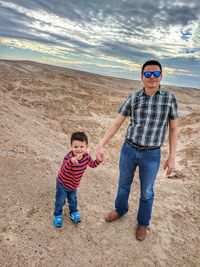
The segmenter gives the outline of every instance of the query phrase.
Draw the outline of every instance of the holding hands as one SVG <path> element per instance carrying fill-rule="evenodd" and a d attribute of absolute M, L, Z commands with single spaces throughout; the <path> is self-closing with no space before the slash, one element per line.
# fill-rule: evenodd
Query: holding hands
<path fill-rule="evenodd" d="M 102 162 L 104 158 L 104 149 L 102 145 L 100 144 L 98 144 L 96 151 L 97 152 L 96 157 L 96 159 L 100 162 Z"/>
<path fill-rule="evenodd" d="M 102 155 L 97 153 L 96 155 L 96 159 L 98 162 L 102 162 L 103 160 L 103 156 Z"/>
<path fill-rule="evenodd" d="M 83 158 L 83 154 L 85 153 L 81 153 L 71 158 L 71 163 L 75 165 L 77 165 L 79 160 L 81 160 Z M 99 163 L 103 161 L 103 155 L 101 153 L 97 153 L 96 158 L 96 159 Z"/>

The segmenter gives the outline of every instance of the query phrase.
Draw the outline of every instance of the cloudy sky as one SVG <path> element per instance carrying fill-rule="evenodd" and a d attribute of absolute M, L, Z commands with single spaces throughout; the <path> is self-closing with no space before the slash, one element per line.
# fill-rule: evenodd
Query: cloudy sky
<path fill-rule="evenodd" d="M 156 1 L 144 0 L 112 0 L 108 1 L 102 0 L 0 0 L 0 59 L 18 59 L 29 60 L 102 74 L 132 79 L 140 79 L 140 67 L 146 60 L 153 59 L 159 60 L 163 66 L 164 72 L 164 79 L 163 83 L 182 86 L 200 88 L 200 7 L 199 0 L 160 0 Z"/>

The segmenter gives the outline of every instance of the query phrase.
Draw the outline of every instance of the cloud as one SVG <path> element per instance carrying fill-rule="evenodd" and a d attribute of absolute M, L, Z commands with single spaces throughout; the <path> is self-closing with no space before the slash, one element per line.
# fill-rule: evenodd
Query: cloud
<path fill-rule="evenodd" d="M 53 47 L 46 44 L 47 45 L 36 42 L 33 42 L 25 40 L 21 40 L 9 38 L 0 38 L 0 44 L 5 45 L 9 45 L 12 47 L 14 47 L 23 49 L 27 49 L 29 50 L 52 55 L 53 56 L 57 56 L 62 57 L 62 55 L 66 53 L 73 52 L 73 49 L 60 47 L 61 46 L 56 46 L 54 45 Z"/>
<path fill-rule="evenodd" d="M 82 65 L 84 60 L 88 62 L 88 66 L 94 64 L 93 60 L 100 60 L 99 67 L 110 62 L 115 69 L 119 68 L 132 70 L 132 66 L 141 65 L 146 59 L 155 58 L 159 59 L 169 64 L 175 59 L 183 58 L 185 63 L 185 68 L 187 68 L 188 62 L 199 62 L 200 54 L 199 50 L 200 46 L 200 6 L 198 0 L 173 0 L 164 0 L 152 1 L 142 0 L 138 1 L 134 0 L 112 0 L 108 1 L 86 0 L 47 0 L 31 0 L 27 1 L 21 0 L 0 0 L 0 31 L 1 43 L 5 45 L 33 51 L 54 56 L 57 56 L 60 60 L 68 57 L 69 61 L 74 60 L 79 56 L 82 57 Z"/>

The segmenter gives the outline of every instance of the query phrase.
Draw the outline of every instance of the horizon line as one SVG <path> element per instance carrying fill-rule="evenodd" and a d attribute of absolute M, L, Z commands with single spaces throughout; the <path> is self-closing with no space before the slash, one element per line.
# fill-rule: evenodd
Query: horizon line
<path fill-rule="evenodd" d="M 76 71 L 87 73 L 93 75 L 103 76 L 109 78 L 114 78 L 124 80 L 134 81 L 137 82 L 141 82 L 141 80 L 126 78 L 116 76 L 112 75 L 107 75 L 99 73 L 91 72 L 84 70 L 79 69 L 69 68 L 62 66 L 52 64 L 44 63 L 43 63 L 36 61 L 25 59 L 6 59 L 0 58 L 0 61 L 20 62 L 27 62 L 39 64 L 48 66 L 53 67 L 65 69 Z M 200 88 L 187 86 L 178 85 L 168 84 L 161 84 L 164 86 L 171 86 L 175 88 L 192 89 L 196 90 L 200 90 Z"/>

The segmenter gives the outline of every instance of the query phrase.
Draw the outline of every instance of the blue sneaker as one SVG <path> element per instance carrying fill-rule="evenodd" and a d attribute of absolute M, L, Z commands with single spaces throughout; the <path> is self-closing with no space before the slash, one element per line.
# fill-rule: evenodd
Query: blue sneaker
<path fill-rule="evenodd" d="M 71 212 L 69 216 L 70 218 L 73 222 L 77 223 L 81 222 L 79 213 L 77 212 L 73 212 L 72 214 Z"/>
<path fill-rule="evenodd" d="M 62 220 L 62 215 L 56 215 L 58 216 L 54 216 L 54 221 L 53 221 L 56 228 L 61 228 L 62 226 L 63 218 Z"/>

